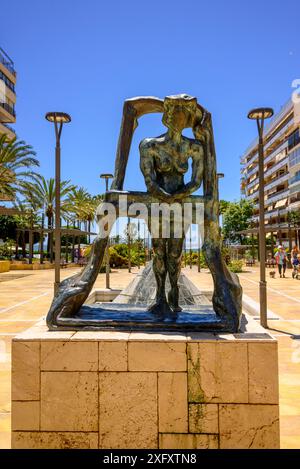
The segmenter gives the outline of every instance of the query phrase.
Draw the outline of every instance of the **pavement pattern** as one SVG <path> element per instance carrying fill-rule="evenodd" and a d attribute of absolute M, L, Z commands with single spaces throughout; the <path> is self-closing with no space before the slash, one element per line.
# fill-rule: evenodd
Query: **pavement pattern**
<path fill-rule="evenodd" d="M 52 298 L 53 292 L 54 270 L 45 270 L 43 271 L 13 271 L 0 274 L 0 448 L 10 448 L 11 370 L 11 341 L 15 335 L 27 329 L 47 314 Z M 291 270 L 287 270 L 286 278 L 268 279 L 268 308 L 274 313 L 269 321 L 269 332 L 278 339 L 279 350 L 279 379 L 281 448 L 300 448 L 300 281 L 292 279 Z M 259 298 L 258 282 L 259 278 L 259 272 L 257 267 L 250 267 L 239 275 L 245 294 L 257 302 Z M 212 279 L 210 273 L 204 269 L 199 274 L 196 267 L 191 268 L 187 267 L 183 270 L 190 280 L 201 290 L 212 290 Z M 124 269 L 120 270 L 114 270 L 111 274 L 111 288 L 122 289 L 139 273 L 138 268 L 133 268 L 131 273 Z M 62 269 L 61 278 L 63 279 L 78 272 L 79 268 Z M 94 288 L 105 288 L 105 274 L 99 274 Z"/>

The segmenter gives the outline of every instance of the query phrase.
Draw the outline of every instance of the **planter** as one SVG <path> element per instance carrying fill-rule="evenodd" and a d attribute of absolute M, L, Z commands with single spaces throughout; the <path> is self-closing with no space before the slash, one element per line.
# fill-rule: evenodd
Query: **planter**
<path fill-rule="evenodd" d="M 8 260 L 0 260 L 0 273 L 7 272 L 10 270 L 10 261 Z"/>

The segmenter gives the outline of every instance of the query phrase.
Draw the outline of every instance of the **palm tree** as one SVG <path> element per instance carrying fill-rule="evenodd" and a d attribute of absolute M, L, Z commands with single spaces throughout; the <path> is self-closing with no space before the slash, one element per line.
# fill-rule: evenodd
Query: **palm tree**
<path fill-rule="evenodd" d="M 17 136 L 10 140 L 6 134 L 0 135 L 0 196 L 7 200 L 15 199 L 17 191 L 22 193 L 27 177 L 31 179 L 37 174 L 29 168 L 39 166 L 39 161 L 35 158 L 36 154 L 32 147 L 21 140 L 17 140 Z"/>
<path fill-rule="evenodd" d="M 34 177 L 34 182 L 27 183 L 24 190 L 25 196 L 29 197 L 34 200 L 38 207 L 43 210 L 47 218 L 48 228 L 50 231 L 53 227 L 55 208 L 55 181 L 53 177 L 47 180 L 42 176 Z M 60 185 L 61 205 L 61 212 L 63 217 L 68 217 L 67 208 L 64 201 L 75 187 L 69 180 L 65 181 L 61 181 Z M 48 235 L 47 250 L 47 255 L 51 257 L 52 261 L 53 233 L 49 231 Z"/>
<path fill-rule="evenodd" d="M 95 196 L 91 196 L 85 188 L 81 187 L 73 189 L 69 196 L 65 202 L 65 207 L 69 213 L 73 214 L 72 220 L 77 220 L 79 224 L 79 229 L 82 222 L 85 224 L 85 230 L 89 232 L 89 244 L 90 242 L 90 238 L 91 224 L 95 218 L 95 213 L 96 209 L 103 197 L 101 195 Z"/>

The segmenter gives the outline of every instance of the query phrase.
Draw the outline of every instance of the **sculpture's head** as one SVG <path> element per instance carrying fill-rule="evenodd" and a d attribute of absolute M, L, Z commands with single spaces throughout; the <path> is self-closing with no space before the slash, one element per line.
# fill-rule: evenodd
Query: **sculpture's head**
<path fill-rule="evenodd" d="M 197 99 L 193 97 L 186 94 L 180 94 L 178 95 L 173 95 L 165 97 L 164 102 L 164 111 L 162 119 L 163 124 L 168 128 L 174 131 L 181 131 L 185 128 L 191 128 L 193 127 L 196 114 L 197 114 L 199 119 L 199 109 L 197 106 Z"/>

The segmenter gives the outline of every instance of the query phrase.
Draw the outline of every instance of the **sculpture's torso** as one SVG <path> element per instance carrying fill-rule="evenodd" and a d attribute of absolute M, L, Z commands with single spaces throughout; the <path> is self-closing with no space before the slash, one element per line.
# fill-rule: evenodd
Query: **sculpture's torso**
<path fill-rule="evenodd" d="M 153 165 L 153 168 L 156 174 L 157 183 L 167 192 L 172 194 L 184 187 L 184 176 L 189 168 L 189 158 L 202 157 L 202 145 L 199 141 L 182 136 L 181 141 L 177 143 L 166 137 L 166 134 L 160 137 L 144 139 L 141 143 L 141 146 L 144 150 L 144 158 L 149 159 L 149 164 Z"/>

